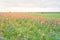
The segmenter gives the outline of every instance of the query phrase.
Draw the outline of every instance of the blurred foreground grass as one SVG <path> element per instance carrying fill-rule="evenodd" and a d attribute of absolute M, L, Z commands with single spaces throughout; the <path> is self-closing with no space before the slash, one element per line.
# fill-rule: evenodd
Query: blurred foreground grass
<path fill-rule="evenodd" d="M 45 20 L 35 20 L 22 18 L 17 18 L 9 17 L 11 18 L 7 17 L 9 18 L 1 17 L 0 18 L 0 40 L 55 40 L 59 38 L 60 38 L 60 19 L 56 20 L 54 20 L 58 18 L 53 19 L 55 18 L 50 19 L 46 18 Z M 57 16 L 58 16 L 58 15 L 57 14 Z"/>

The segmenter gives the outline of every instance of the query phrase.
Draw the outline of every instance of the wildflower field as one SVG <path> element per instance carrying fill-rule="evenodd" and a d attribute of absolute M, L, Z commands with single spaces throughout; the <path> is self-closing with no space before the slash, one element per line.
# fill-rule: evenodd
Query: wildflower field
<path fill-rule="evenodd" d="M 11 12 L 13 13 L 9 12 L 11 13 L 5 13 L 1 12 L 0 15 L 0 40 L 60 40 L 60 16 L 59 12 L 54 12 L 56 13 L 52 12 L 42 12 L 38 13 L 37 11 L 37 13 L 31 12 L 27 13 L 29 12 L 25 13 L 22 12 L 16 13 Z"/>

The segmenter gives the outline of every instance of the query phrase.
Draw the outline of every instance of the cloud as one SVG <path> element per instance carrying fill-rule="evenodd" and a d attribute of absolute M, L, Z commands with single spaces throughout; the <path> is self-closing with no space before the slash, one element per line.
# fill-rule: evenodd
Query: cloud
<path fill-rule="evenodd" d="M 25 10 L 29 11 L 27 10 L 32 11 L 32 10 L 41 11 L 50 11 L 48 10 L 52 11 L 56 10 L 54 11 L 60 11 L 60 0 L 0 0 L 0 9 L 1 7 L 0 11 L 2 9 L 3 12 L 4 10 L 9 11 L 13 10 L 16 11 L 14 10 L 18 11 L 16 10 L 20 11 L 21 8 L 22 12 L 24 10 L 25 12 Z"/>
<path fill-rule="evenodd" d="M 53 7 L 51 8 L 56 7 L 60 7 L 60 1 L 58 0 L 0 0 L 0 6 L 7 6 L 11 7 L 9 6 L 14 7 L 39 7 L 44 8 L 48 8 L 51 7 L 49 8 Z"/>

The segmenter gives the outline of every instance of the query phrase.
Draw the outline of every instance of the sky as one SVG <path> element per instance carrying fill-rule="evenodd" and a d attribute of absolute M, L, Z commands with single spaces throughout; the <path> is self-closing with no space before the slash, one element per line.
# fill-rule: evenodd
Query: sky
<path fill-rule="evenodd" d="M 60 0 L 0 0 L 0 8 L 13 8 L 11 7 L 22 8 L 22 7 L 25 8 L 47 8 L 58 9 L 56 10 L 60 9 Z"/>

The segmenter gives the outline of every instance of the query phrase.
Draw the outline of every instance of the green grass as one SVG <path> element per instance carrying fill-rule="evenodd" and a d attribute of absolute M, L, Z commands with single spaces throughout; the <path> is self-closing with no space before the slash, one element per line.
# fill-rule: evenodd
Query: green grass
<path fill-rule="evenodd" d="M 60 12 L 29 12 L 25 13 L 25 12 L 22 14 L 27 14 L 33 16 L 42 16 L 51 17 L 55 17 L 59 18 L 60 16 Z"/>
<path fill-rule="evenodd" d="M 18 14 L 23 14 L 33 16 L 41 16 L 52 17 L 60 18 L 60 12 L 15 12 Z"/>
<path fill-rule="evenodd" d="M 25 19 L 25 18 L 8 18 L 8 19 L 3 17 L 0 18 L 0 33 L 2 32 L 2 34 L 0 34 L 0 39 L 4 39 L 4 40 L 55 40 L 57 39 L 60 38 L 60 24 L 58 24 L 58 22 L 55 19 L 51 19 L 51 21 L 48 20 L 47 18 L 46 20 L 43 20 L 44 22 L 42 23 L 42 21 L 40 20 Z M 49 14 L 48 13 L 45 13 L 45 14 L 43 13 L 43 14 L 39 14 L 39 13 L 36 14 L 36 13 L 34 14 L 34 13 L 28 14 L 27 12 L 26 14 L 31 15 L 31 16 L 40 16 L 41 15 L 41 16 L 52 17 L 52 16 L 55 17 L 57 19 L 57 18 L 60 18 L 60 14 L 55 13 L 55 14 L 52 14 L 52 13 L 51 14 L 50 13 Z M 56 22 L 56 25 L 55 22 Z M 8 20 L 8 19 L 10 19 Z"/>

